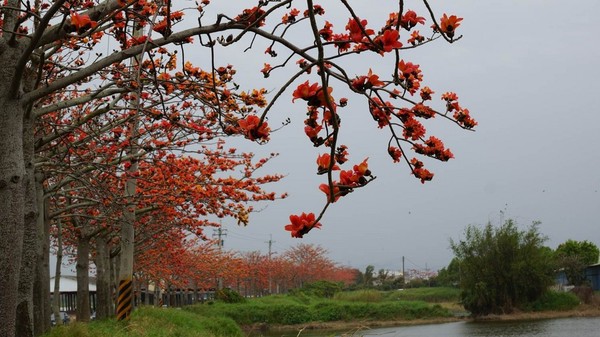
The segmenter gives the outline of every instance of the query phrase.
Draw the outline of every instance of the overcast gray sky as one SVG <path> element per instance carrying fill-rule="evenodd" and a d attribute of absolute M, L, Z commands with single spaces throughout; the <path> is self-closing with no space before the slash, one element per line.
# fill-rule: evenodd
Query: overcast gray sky
<path fill-rule="evenodd" d="M 300 104 L 292 105 L 285 96 L 271 117 L 271 125 L 290 116 L 292 124 L 272 136 L 271 144 L 259 149 L 241 145 L 248 150 L 281 153 L 268 169 L 289 175 L 276 189 L 289 192 L 290 197 L 252 215 L 250 227 L 241 228 L 231 223 L 224 223 L 228 231 L 224 246 L 229 249 L 267 251 L 269 235 L 273 235 L 274 251 L 281 252 L 299 242 L 319 244 L 327 248 L 335 261 L 363 269 L 369 263 L 378 268 L 401 269 L 401 256 L 407 257 L 406 268 L 442 268 L 450 262 L 449 238 L 458 239 L 468 224 L 501 223 L 502 217 L 515 219 L 523 228 L 538 220 L 542 222 L 540 229 L 549 239 L 547 244 L 553 248 L 568 239 L 588 240 L 600 245 L 600 153 L 597 148 L 600 143 L 600 83 L 600 46 L 598 42 L 600 1 L 476 1 L 431 2 L 438 18 L 445 12 L 465 18 L 458 32 L 465 36 L 452 46 L 440 41 L 403 54 L 404 59 L 420 64 L 425 77 L 424 82 L 439 94 L 454 90 L 479 123 L 476 132 L 463 131 L 439 119 L 427 128 L 430 133 L 443 139 L 457 157 L 447 163 L 425 162 L 436 174 L 433 181 L 424 185 L 410 176 L 406 166 L 392 163 L 386 152 L 387 134 L 378 129 L 368 114 L 364 100 L 351 95 L 349 106 L 342 110 L 342 143 L 350 145 L 350 161 L 357 162 L 368 156 L 371 170 L 378 178 L 367 187 L 343 198 L 331 207 L 322 222 L 324 228 L 312 231 L 302 239 L 293 239 L 283 228 L 290 214 L 319 210 L 325 197 L 317 188 L 325 177 L 314 175 L 316 155 L 324 150 L 315 150 L 303 134 L 304 107 Z M 384 7 L 395 2 L 378 0 L 378 7 L 371 1 L 355 1 L 358 15 L 369 19 L 373 26 L 390 12 Z M 383 75 L 392 72 L 379 56 L 350 64 L 356 75 L 367 73 L 369 66 Z M 236 52 L 227 54 L 246 77 L 254 56 L 261 68 L 264 48 L 260 44 L 254 51 L 243 55 L 246 65 L 242 65 Z M 255 81 L 268 89 L 276 89 L 280 83 L 276 74 L 265 81 L 257 72 Z M 406 1 L 406 7 L 423 13 L 419 1 Z M 339 15 L 340 22 L 347 22 L 347 14 Z"/>

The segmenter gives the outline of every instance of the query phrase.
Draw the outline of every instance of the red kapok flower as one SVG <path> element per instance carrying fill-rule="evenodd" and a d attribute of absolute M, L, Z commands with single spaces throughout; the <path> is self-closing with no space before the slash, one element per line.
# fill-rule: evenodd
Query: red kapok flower
<path fill-rule="evenodd" d="M 353 170 L 358 174 L 361 176 L 369 176 L 371 175 L 371 171 L 368 168 L 368 162 L 367 164 L 368 158 L 365 158 L 360 164 L 356 165 L 353 166 Z"/>
<path fill-rule="evenodd" d="M 269 73 L 272 68 L 270 64 L 266 63 L 264 63 L 264 67 L 261 70 L 265 78 L 269 76 Z"/>
<path fill-rule="evenodd" d="M 394 162 L 399 162 L 402 156 L 402 151 L 397 147 L 389 147 L 388 150 L 388 152 L 393 159 Z"/>
<path fill-rule="evenodd" d="M 290 231 L 292 237 L 298 238 L 302 238 L 304 234 L 307 234 L 311 229 L 316 228 L 320 228 L 321 224 L 315 221 L 316 217 L 315 217 L 314 213 L 305 214 L 304 212 L 300 215 L 290 215 L 289 219 L 291 223 L 285 226 L 285 230 Z"/>
<path fill-rule="evenodd" d="M 459 18 L 455 15 L 451 15 L 449 18 L 445 13 L 442 18 L 440 20 L 440 30 L 450 38 L 453 38 L 455 33 L 456 28 L 460 25 L 460 21 L 464 20 L 462 19 L 464 18 Z"/>
<path fill-rule="evenodd" d="M 422 162 L 415 158 L 411 159 L 411 165 L 413 165 L 412 172 L 416 178 L 420 179 L 423 184 L 425 181 L 429 181 L 433 179 L 434 174 L 432 173 L 428 170 L 424 168 L 423 162 Z"/>
<path fill-rule="evenodd" d="M 331 28 L 334 26 L 328 21 L 326 21 L 324 26 L 325 27 L 320 30 L 319 29 L 319 34 L 323 39 L 330 42 L 333 36 L 333 32 Z"/>
<path fill-rule="evenodd" d="M 244 135 L 251 140 L 258 140 L 256 139 L 268 140 L 269 138 L 270 129 L 267 122 L 261 122 L 259 117 L 255 115 L 249 115 L 244 119 L 238 120 L 238 124 L 243 131 Z"/>
<path fill-rule="evenodd" d="M 425 18 L 423 17 L 418 16 L 417 13 L 412 10 L 408 10 L 402 17 L 400 21 L 400 24 L 404 29 L 409 30 L 411 29 L 418 24 L 422 24 L 425 22 Z"/>
<path fill-rule="evenodd" d="M 379 80 L 379 76 L 377 74 L 373 74 L 372 69 L 369 69 L 368 75 L 358 77 L 352 81 L 352 87 L 358 91 L 361 92 L 374 87 L 379 87 L 384 85 L 385 83 Z"/>
<path fill-rule="evenodd" d="M 393 29 L 389 29 L 385 30 L 383 34 L 377 37 L 374 41 L 377 45 L 378 43 L 383 51 L 384 52 L 390 52 L 395 49 L 401 48 L 402 44 L 399 40 L 399 32 Z"/>
<path fill-rule="evenodd" d="M 319 133 L 322 129 L 322 126 L 319 125 L 314 127 L 306 125 L 304 129 L 305 133 L 309 138 L 310 139 L 315 139 L 317 138 Z"/>
<path fill-rule="evenodd" d="M 71 24 L 75 27 L 77 31 L 84 31 L 91 28 L 95 28 L 97 26 L 97 22 L 90 19 L 89 15 L 86 14 L 82 15 L 79 14 L 75 12 L 71 14 Z"/>
<path fill-rule="evenodd" d="M 373 29 L 366 29 L 367 20 L 360 20 L 360 22 L 352 18 L 350 18 L 345 28 L 349 31 L 351 40 L 358 43 L 362 41 L 365 34 L 369 35 L 373 35 L 375 33 Z M 363 32 L 364 29 L 364 34 Z"/>
<path fill-rule="evenodd" d="M 328 171 L 331 164 L 331 158 L 330 154 L 326 153 L 323 154 L 318 156 L 316 163 L 317 163 L 318 167 L 317 174 L 323 174 L 327 172 Z M 332 166 L 332 170 L 339 170 L 339 166 L 335 165 Z"/>
<path fill-rule="evenodd" d="M 307 81 L 299 85 L 293 93 L 293 97 L 292 102 L 293 102 L 297 99 L 303 99 L 308 101 L 309 100 L 315 96 L 320 88 L 319 84 L 317 83 L 309 84 L 309 83 L 308 79 Z"/>
<path fill-rule="evenodd" d="M 255 8 L 243 10 L 242 14 L 236 16 L 235 21 L 243 24 L 248 26 L 253 25 L 257 27 L 262 27 L 265 23 L 265 18 L 261 16 L 265 15 L 265 11 L 258 7 L 253 7 Z"/>
<path fill-rule="evenodd" d="M 330 194 L 331 190 L 329 185 L 324 183 L 319 186 L 320 190 L 325 193 L 327 197 L 327 201 L 331 201 L 331 198 Z M 334 186 L 333 188 L 334 200 L 331 202 L 336 202 L 342 195 L 339 186 Z"/>

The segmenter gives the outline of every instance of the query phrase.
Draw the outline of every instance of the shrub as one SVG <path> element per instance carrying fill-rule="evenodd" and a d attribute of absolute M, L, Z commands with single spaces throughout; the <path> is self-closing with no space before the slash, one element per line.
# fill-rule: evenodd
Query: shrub
<path fill-rule="evenodd" d="M 303 293 L 312 296 L 323 298 L 331 298 L 338 292 L 342 291 L 343 287 L 342 282 L 333 282 L 323 280 L 305 284 L 302 288 L 293 290 L 291 294 L 299 293 Z"/>
<path fill-rule="evenodd" d="M 482 228 L 471 225 L 466 228 L 463 239 L 458 242 L 451 241 L 451 247 L 458 259 L 460 264 L 461 287 L 462 291 L 461 300 L 466 309 L 476 316 L 485 315 L 492 313 L 509 313 L 516 308 L 540 299 L 554 280 L 553 262 L 551 250 L 543 245 L 546 238 L 538 230 L 538 224 L 534 223 L 527 231 L 519 230 L 515 222 L 508 220 L 502 226 L 495 228 L 490 223 Z"/>
<path fill-rule="evenodd" d="M 226 303 L 242 303 L 246 301 L 246 299 L 238 293 L 235 291 L 228 288 L 225 288 L 218 291 L 217 291 L 215 296 L 217 300 L 220 300 Z"/>
<path fill-rule="evenodd" d="M 523 309 L 530 311 L 560 311 L 569 310 L 574 308 L 579 305 L 580 301 L 578 297 L 574 294 L 570 292 L 562 292 L 550 291 L 545 293 L 541 298 L 525 306 Z"/>

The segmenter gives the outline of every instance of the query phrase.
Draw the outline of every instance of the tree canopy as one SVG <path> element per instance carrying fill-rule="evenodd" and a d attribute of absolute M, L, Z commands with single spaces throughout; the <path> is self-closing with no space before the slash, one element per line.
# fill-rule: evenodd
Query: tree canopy
<path fill-rule="evenodd" d="M 457 241 L 451 240 L 451 247 L 459 263 L 460 284 L 462 304 L 474 315 L 480 315 L 510 313 L 516 308 L 539 299 L 547 290 L 554 280 L 554 268 L 551 250 L 543 245 L 546 239 L 538 230 L 538 223 L 534 223 L 525 230 L 521 230 L 514 221 L 510 219 L 500 226 L 496 227 L 489 223 L 482 227 L 470 225 L 466 228 L 463 237 Z"/>
<path fill-rule="evenodd" d="M 577 241 L 569 239 L 565 242 L 560 244 L 555 251 L 558 267 L 561 268 L 570 284 L 577 286 L 583 285 L 586 281 L 585 270 L 586 267 L 593 264 L 598 263 L 600 252 L 599 248 L 593 243 L 586 240 L 582 241 Z"/>
<path fill-rule="evenodd" d="M 570 239 L 565 242 L 560 244 L 555 251 L 558 256 L 576 256 L 580 259 L 582 263 L 586 265 L 590 265 L 595 264 L 599 262 L 600 253 L 600 249 L 595 244 L 591 242 L 586 240 L 582 241 L 578 241 Z"/>

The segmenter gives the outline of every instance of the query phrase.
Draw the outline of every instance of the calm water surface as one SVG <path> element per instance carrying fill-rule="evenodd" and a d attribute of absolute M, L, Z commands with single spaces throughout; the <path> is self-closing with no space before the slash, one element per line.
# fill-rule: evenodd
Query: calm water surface
<path fill-rule="evenodd" d="M 512 322 L 483 322 L 479 323 L 469 322 L 460 322 L 441 324 L 385 328 L 352 332 L 328 332 L 304 331 L 299 337 L 353 336 L 416 337 L 436 336 L 453 337 L 531 337 L 535 336 L 554 337 L 600 337 L 600 318 L 565 318 L 558 319 Z M 267 335 L 273 337 L 277 336 L 286 337 L 298 336 L 298 332 L 280 333 Z"/>

